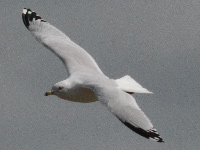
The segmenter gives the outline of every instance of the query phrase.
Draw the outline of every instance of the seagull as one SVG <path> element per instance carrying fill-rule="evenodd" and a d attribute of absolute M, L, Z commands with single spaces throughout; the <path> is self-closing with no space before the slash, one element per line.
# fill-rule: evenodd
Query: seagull
<path fill-rule="evenodd" d="M 148 139 L 158 142 L 164 142 L 163 140 L 154 127 L 151 122 L 145 114 L 140 108 L 131 94 L 136 93 L 152 93 L 143 87 L 132 78 L 128 75 L 121 78 L 115 80 L 108 77 L 103 73 L 93 58 L 82 48 L 71 40 L 71 39 L 58 29 L 43 19 L 33 11 L 30 9 L 24 8 L 22 14 L 22 18 L 23 22 L 26 27 L 36 39 L 38 41 L 60 58 L 64 65 L 66 69 L 68 74 L 68 78 L 55 84 L 50 91 L 46 92 L 44 96 L 53 95 L 58 96 L 59 98 L 75 102 L 86 103 L 94 102 L 99 101 L 115 116 L 126 126 L 135 132 Z"/>

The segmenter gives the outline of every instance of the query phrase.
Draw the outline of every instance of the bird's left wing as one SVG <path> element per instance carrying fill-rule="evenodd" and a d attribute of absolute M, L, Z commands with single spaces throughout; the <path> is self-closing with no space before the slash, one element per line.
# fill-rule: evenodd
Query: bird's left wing
<path fill-rule="evenodd" d="M 39 16 L 33 11 L 29 9 L 24 8 L 22 14 L 22 19 L 24 23 L 27 28 L 37 40 L 54 53 L 61 59 L 65 66 L 70 76 L 73 72 L 75 72 L 84 70 L 86 73 L 87 69 L 88 71 L 97 72 L 103 74 L 97 64 L 91 56 L 82 48 L 78 45 L 72 41 L 71 41 L 69 37 L 55 27 L 50 24 L 43 19 Z"/>

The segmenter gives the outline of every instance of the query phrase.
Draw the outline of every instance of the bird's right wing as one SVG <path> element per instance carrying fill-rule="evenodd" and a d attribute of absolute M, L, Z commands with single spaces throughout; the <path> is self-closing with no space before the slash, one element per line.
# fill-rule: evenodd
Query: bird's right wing
<path fill-rule="evenodd" d="M 145 114 L 140 108 L 133 97 L 129 94 L 125 92 L 118 88 L 112 87 L 108 87 L 109 85 L 105 83 L 107 85 L 102 88 L 96 88 L 96 92 L 98 96 L 100 102 L 106 106 L 114 115 L 128 127 L 137 133 L 145 137 L 153 140 L 159 142 L 163 142 L 162 138 L 160 136 L 154 127 L 149 119 Z"/>
<path fill-rule="evenodd" d="M 84 70 L 85 72 L 87 71 L 98 72 L 103 74 L 97 64 L 94 60 L 85 50 L 75 43 L 69 39 L 69 37 L 59 30 L 44 20 L 33 11 L 29 9 L 24 8 L 23 11 L 22 15 L 22 19 L 24 23 L 27 28 L 32 34 L 32 35 L 36 37 L 36 39 L 58 56 L 61 59 L 65 66 L 69 74 L 71 74 L 74 72 L 80 71 Z"/>

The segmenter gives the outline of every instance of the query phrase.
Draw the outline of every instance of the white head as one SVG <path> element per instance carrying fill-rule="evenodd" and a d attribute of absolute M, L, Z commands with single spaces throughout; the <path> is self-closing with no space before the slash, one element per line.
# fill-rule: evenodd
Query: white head
<path fill-rule="evenodd" d="M 53 95 L 60 96 L 66 93 L 69 88 L 70 88 L 69 83 L 69 81 L 68 83 L 65 79 L 64 81 L 59 82 L 54 85 L 51 90 L 51 91 L 46 92 L 44 95 L 44 96 Z"/>
<path fill-rule="evenodd" d="M 76 83 L 69 80 L 65 80 L 60 82 L 59 82 L 54 85 L 51 90 L 45 93 L 45 96 L 51 95 L 55 95 L 62 99 L 63 99 L 76 102 L 86 103 L 93 102 L 98 100 L 98 97 L 97 97 L 92 89 L 83 87 L 78 84 L 74 84 Z"/>

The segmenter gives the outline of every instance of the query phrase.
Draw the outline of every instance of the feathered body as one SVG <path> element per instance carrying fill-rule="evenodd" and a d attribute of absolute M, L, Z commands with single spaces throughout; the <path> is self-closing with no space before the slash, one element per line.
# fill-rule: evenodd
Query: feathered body
<path fill-rule="evenodd" d="M 116 80 L 111 79 L 105 76 L 94 60 L 85 50 L 75 43 L 67 36 L 59 30 L 44 20 L 34 12 L 29 9 L 23 9 L 22 18 L 24 23 L 27 28 L 37 40 L 59 57 L 64 64 L 68 72 L 69 76 L 66 80 L 58 82 L 53 86 L 51 91 L 49 91 L 44 95 L 55 95 L 63 99 L 66 99 L 72 101 L 85 103 L 90 102 L 99 101 L 105 106 L 122 122 L 128 127 L 132 130 L 145 137 L 153 140 L 159 142 L 163 142 L 163 140 L 157 132 L 148 118 L 140 108 L 137 104 L 135 100 L 129 93 L 152 93 L 144 88 L 138 83 L 128 75 Z"/>

